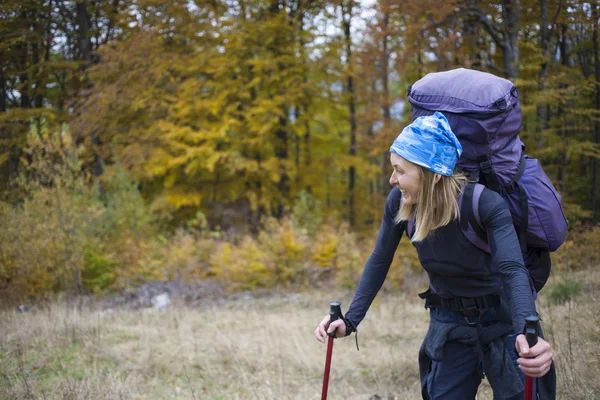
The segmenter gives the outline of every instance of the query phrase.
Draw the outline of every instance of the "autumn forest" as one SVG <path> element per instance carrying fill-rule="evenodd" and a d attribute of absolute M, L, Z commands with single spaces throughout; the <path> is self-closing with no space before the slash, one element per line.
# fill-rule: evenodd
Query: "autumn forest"
<path fill-rule="evenodd" d="M 0 289 L 14 296 L 64 291 L 83 293 L 119 289 L 143 279 L 225 278 L 235 288 L 269 287 L 290 282 L 308 284 L 328 274 L 344 285 L 351 285 L 369 252 L 370 240 L 379 225 L 384 202 L 389 190 L 389 145 L 411 118 L 406 96 L 408 86 L 428 73 L 460 67 L 482 70 L 515 81 L 523 108 L 523 139 L 528 154 L 539 159 L 562 196 L 571 226 L 593 226 L 600 218 L 600 50 L 598 1 L 549 0 L 453 1 L 415 0 L 339 1 L 303 0 L 76 0 L 3 0 L 0 6 Z"/>

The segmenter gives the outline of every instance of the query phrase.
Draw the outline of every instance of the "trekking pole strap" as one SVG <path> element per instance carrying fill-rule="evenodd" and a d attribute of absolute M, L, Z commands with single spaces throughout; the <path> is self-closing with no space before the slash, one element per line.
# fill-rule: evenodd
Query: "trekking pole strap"
<path fill-rule="evenodd" d="M 346 326 L 346 331 L 345 336 L 349 336 L 352 332 L 355 332 L 355 340 L 357 351 L 359 351 L 358 338 L 358 331 L 356 326 L 353 322 L 348 319 L 344 317 L 340 318 L 345 322 Z"/>

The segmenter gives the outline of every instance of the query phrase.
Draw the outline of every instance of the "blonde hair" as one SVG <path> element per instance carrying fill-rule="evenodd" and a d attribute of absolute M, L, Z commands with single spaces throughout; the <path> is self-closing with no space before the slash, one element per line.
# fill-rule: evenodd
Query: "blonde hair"
<path fill-rule="evenodd" d="M 402 204 L 394 220 L 397 224 L 415 217 L 415 231 L 411 238 L 411 242 L 418 242 L 427 238 L 429 234 L 438 228 L 447 225 L 459 216 L 459 211 L 458 198 L 464 187 L 468 179 L 463 173 L 458 172 L 450 176 L 441 176 L 436 184 L 436 173 L 419 166 L 421 186 L 418 198 L 415 204 L 409 205 Z"/>

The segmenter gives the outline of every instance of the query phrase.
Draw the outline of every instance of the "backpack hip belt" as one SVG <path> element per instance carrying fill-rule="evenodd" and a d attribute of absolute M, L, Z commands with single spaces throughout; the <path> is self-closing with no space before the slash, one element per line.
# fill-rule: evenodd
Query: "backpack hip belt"
<path fill-rule="evenodd" d="M 481 313 L 491 308 L 498 307 L 501 303 L 501 297 L 497 294 L 493 294 L 484 296 L 472 297 L 461 297 L 445 298 L 431 292 L 431 289 L 426 290 L 428 291 L 419 294 L 420 298 L 425 299 L 425 308 L 430 308 L 441 307 L 449 311 L 460 314 L 465 317 L 476 317 L 481 315 Z"/>

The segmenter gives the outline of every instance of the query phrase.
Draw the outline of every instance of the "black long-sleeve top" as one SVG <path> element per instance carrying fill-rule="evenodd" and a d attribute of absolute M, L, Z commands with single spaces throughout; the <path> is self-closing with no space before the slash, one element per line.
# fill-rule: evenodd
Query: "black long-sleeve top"
<path fill-rule="evenodd" d="M 486 229 L 491 250 L 491 254 L 486 253 L 469 242 L 462 232 L 457 220 L 432 232 L 426 239 L 415 244 L 421 263 L 429 276 L 431 286 L 437 294 L 443 297 L 474 297 L 503 292 L 508 300 L 515 333 L 523 333 L 524 317 L 536 313 L 533 295 L 508 206 L 499 194 L 488 189 L 484 189 L 479 200 L 479 213 L 482 224 Z M 394 218 L 398 211 L 402 193 L 395 187 L 390 193 L 385 204 L 384 214 L 374 249 L 366 264 L 355 295 L 346 316 L 355 327 L 361 322 L 384 281 L 405 228 L 405 224 L 395 224 Z"/>

